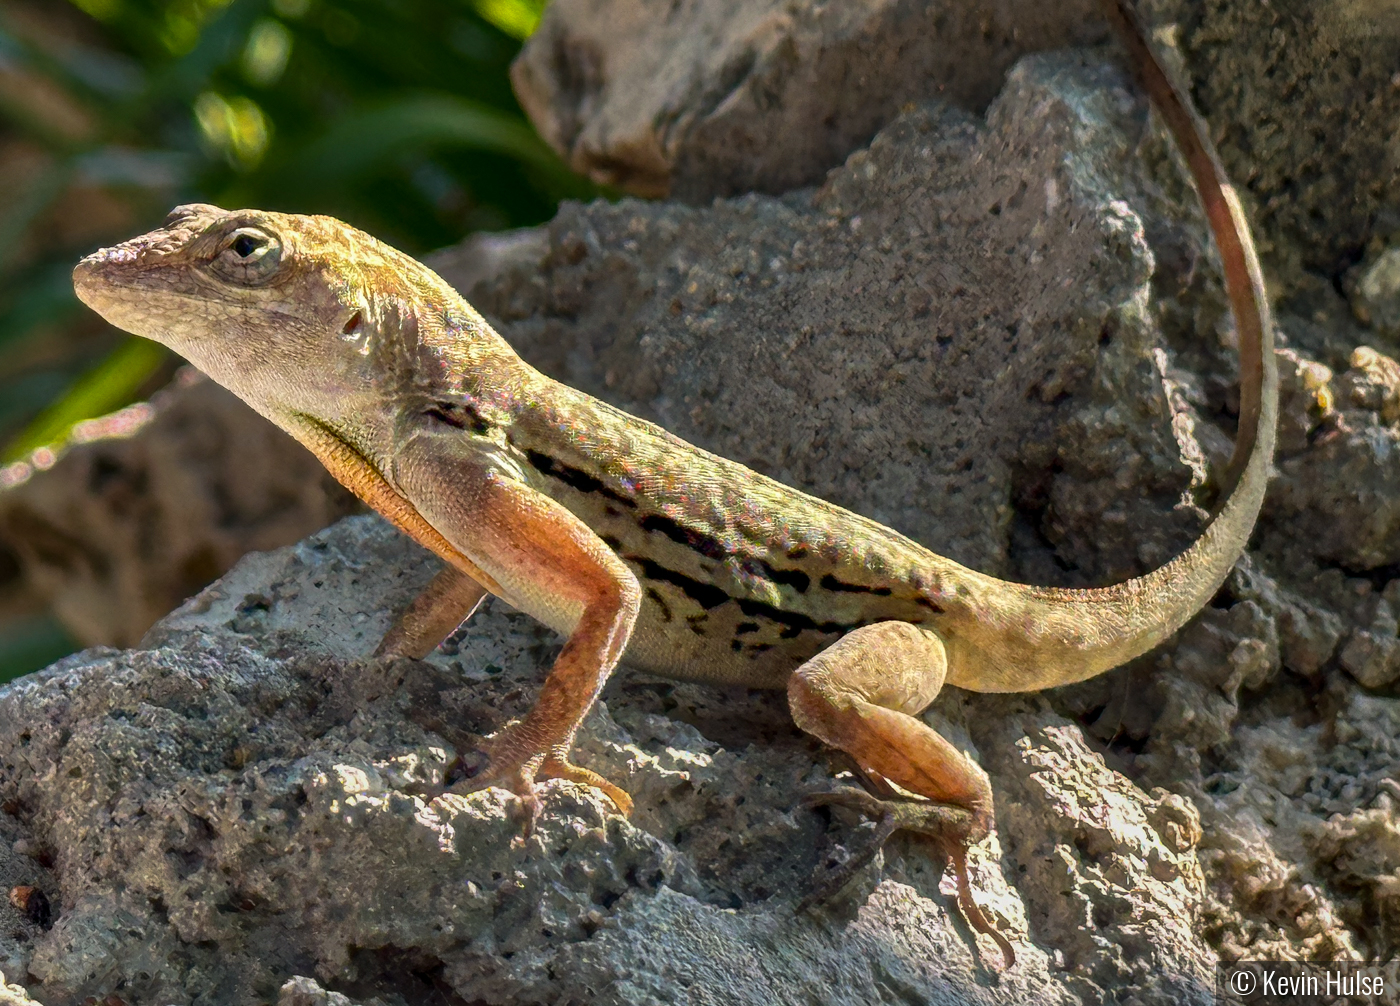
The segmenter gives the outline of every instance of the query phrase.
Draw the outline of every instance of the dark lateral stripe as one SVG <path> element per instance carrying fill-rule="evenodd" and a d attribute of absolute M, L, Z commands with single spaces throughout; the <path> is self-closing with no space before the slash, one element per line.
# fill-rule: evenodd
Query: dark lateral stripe
<path fill-rule="evenodd" d="M 636 563 L 641 569 L 643 578 L 651 581 L 671 583 L 706 610 L 714 609 L 731 599 L 728 592 L 719 587 L 699 581 L 680 573 L 668 569 L 653 561 L 640 556 L 624 555 L 625 560 Z"/>
<path fill-rule="evenodd" d="M 629 508 L 636 508 L 637 504 L 634 500 L 609 488 L 600 480 L 586 472 L 563 464 L 546 454 L 528 449 L 525 456 L 529 464 L 542 474 L 552 477 L 581 492 L 588 494 L 596 494 L 613 500 Z"/>
<path fill-rule="evenodd" d="M 646 596 L 656 604 L 660 611 L 663 623 L 668 623 L 673 620 L 673 616 L 669 607 L 660 593 L 653 587 L 648 586 L 645 590 Z"/>
<path fill-rule="evenodd" d="M 718 540 L 701 531 L 688 527 L 673 519 L 662 514 L 648 514 L 640 523 L 642 530 L 658 532 L 675 542 L 711 559 L 722 561 L 728 559 L 733 553 Z M 752 575 L 766 579 L 774 583 L 790 586 L 801 594 L 809 589 L 811 579 L 804 571 L 789 569 L 779 569 L 760 559 L 745 560 L 744 566 Z"/>
<path fill-rule="evenodd" d="M 458 429 L 468 429 L 477 434 L 484 434 L 490 431 L 492 425 L 483 418 L 472 404 L 447 401 L 435 402 L 424 410 L 424 414 L 440 422 Z"/>
<path fill-rule="evenodd" d="M 791 587 L 799 593 L 805 593 L 809 588 L 811 581 L 809 575 L 800 570 L 782 569 L 775 568 L 765 562 L 759 561 L 758 564 L 764 577 L 775 583 L 786 585 Z"/>
<path fill-rule="evenodd" d="M 827 634 L 842 633 L 858 627 L 863 623 L 859 622 L 848 624 L 833 622 L 817 622 L 805 614 L 783 610 L 764 603 L 744 598 L 735 599 L 744 616 L 760 617 L 779 624 L 784 627 L 780 633 L 780 638 L 795 638 L 802 630 L 812 630 Z"/>
<path fill-rule="evenodd" d="M 879 596 L 889 596 L 892 592 L 891 587 L 872 587 L 864 585 L 846 583 L 837 579 L 831 574 L 826 574 L 820 582 L 820 587 L 828 591 L 835 592 L 867 593 Z"/>
<path fill-rule="evenodd" d="M 728 550 L 716 539 L 702 532 L 686 527 L 663 514 L 648 514 L 640 523 L 642 530 L 659 532 L 674 541 L 712 559 L 723 560 L 729 555 Z"/>

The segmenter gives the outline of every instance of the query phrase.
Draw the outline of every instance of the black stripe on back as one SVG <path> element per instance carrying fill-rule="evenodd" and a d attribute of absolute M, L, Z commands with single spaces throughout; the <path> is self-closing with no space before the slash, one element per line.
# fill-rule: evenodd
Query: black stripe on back
<path fill-rule="evenodd" d="M 711 559 L 722 560 L 728 557 L 730 553 L 721 542 L 707 534 L 689 528 L 662 514 L 649 514 L 639 522 L 642 530 L 659 532 L 670 539 Z"/>
<path fill-rule="evenodd" d="M 633 509 L 637 507 L 636 501 L 610 488 L 600 480 L 586 472 L 563 464 L 545 453 L 526 449 L 526 459 L 530 465 L 542 474 L 552 477 L 583 493 L 600 495 Z"/>

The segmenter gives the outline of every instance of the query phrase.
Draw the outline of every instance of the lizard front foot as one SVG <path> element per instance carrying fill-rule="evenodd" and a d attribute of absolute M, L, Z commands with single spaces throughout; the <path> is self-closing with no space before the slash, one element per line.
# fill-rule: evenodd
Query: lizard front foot
<path fill-rule="evenodd" d="M 839 805 L 854 810 L 876 823 L 874 831 L 852 854 L 848 860 L 831 869 L 814 883 L 813 889 L 797 906 L 798 913 L 832 897 L 872 861 L 888 839 L 897 831 L 909 831 L 926 839 L 949 858 L 956 877 L 959 905 L 970 926 L 991 938 L 1002 952 L 1005 970 L 1015 964 L 1015 953 L 1010 943 L 987 919 L 973 899 L 966 864 L 966 851 L 969 845 L 985 836 L 986 830 L 973 812 L 963 807 L 920 800 L 878 798 L 858 789 L 843 788 L 838 790 L 811 794 L 802 800 L 805 806 Z"/>
<path fill-rule="evenodd" d="M 477 750 L 486 756 L 487 762 L 480 770 L 448 786 L 445 791 L 464 795 L 494 786 L 505 788 L 518 797 L 526 814 L 526 832 L 530 831 L 541 807 L 538 782 L 558 778 L 598 789 L 614 804 L 623 816 L 630 816 L 633 802 L 627 792 L 593 771 L 574 764 L 568 758 L 568 744 L 559 744 L 542 751 L 522 734 L 520 722 L 514 722 L 478 744 Z"/>

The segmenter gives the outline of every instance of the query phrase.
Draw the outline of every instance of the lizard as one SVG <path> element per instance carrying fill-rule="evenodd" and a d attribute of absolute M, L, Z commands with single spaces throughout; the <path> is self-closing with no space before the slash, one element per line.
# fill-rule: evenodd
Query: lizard
<path fill-rule="evenodd" d="M 487 767 L 452 787 L 457 793 L 501 785 L 520 797 L 533 820 L 541 781 L 559 777 L 599 789 L 626 815 L 632 800 L 619 786 L 569 759 L 574 734 L 623 654 L 631 666 L 675 678 L 785 690 L 797 726 L 852 758 L 874 795 L 848 789 L 820 797 L 878 816 L 877 844 L 901 827 L 932 838 L 954 863 L 962 911 L 1014 963 L 1014 949 L 983 917 L 970 893 L 964 852 L 990 833 L 994 820 L 991 784 L 982 769 L 918 717 L 946 684 L 982 693 L 1035 691 L 1084 680 L 1144 653 L 1169 637 L 1209 601 L 1243 552 L 1262 504 L 1274 446 L 1279 393 L 1269 307 L 1248 224 L 1202 123 L 1153 52 L 1128 0 L 1106 0 L 1152 101 L 1184 155 L 1216 242 L 1240 346 L 1241 412 L 1224 502 L 1190 548 L 1156 570 L 1113 586 L 1075 590 L 1008 582 L 960 565 L 879 524 L 726 460 L 535 370 L 447 282 L 408 256 L 333 218 L 193 204 L 176 207 L 157 230 L 84 257 L 73 272 L 77 296 L 115 326 L 172 348 L 307 447 L 348 488 L 446 564 L 385 634 L 375 656 L 423 658 L 464 621 L 489 592 L 567 638 L 527 714 L 482 741 Z"/>

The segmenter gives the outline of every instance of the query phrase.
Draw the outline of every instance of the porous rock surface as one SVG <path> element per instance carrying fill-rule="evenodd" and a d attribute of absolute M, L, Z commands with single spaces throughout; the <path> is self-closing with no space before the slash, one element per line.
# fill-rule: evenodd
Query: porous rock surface
<path fill-rule="evenodd" d="M 1326 311 L 1334 281 L 1344 276 L 1363 256 L 1372 262 L 1400 235 L 1400 149 L 1394 124 L 1400 119 L 1400 88 L 1394 73 L 1400 64 L 1400 10 L 1389 4 L 1332 0 L 1302 4 L 1253 2 L 1249 0 L 1149 0 L 1141 5 L 1146 19 L 1177 44 L 1199 109 L 1207 117 L 1229 175 L 1240 185 L 1252 210 L 1262 254 L 1270 265 L 1277 292 L 1308 298 L 1313 309 Z"/>
<path fill-rule="evenodd" d="M 514 89 L 541 133 L 578 170 L 642 196 L 663 195 L 695 202 L 744 191 L 780 192 L 821 181 L 826 172 L 863 144 L 905 103 L 940 97 L 979 114 L 999 91 L 1005 74 L 1024 53 L 1097 43 L 1108 36 L 1098 0 L 1049 4 L 1011 0 L 970 5 L 942 0 L 870 0 L 840 4 L 806 0 L 691 0 L 659 6 L 639 0 L 556 0 L 513 68 Z M 1400 145 L 1395 142 L 1400 96 L 1393 73 L 1400 62 L 1400 15 L 1392 4 L 1346 0 L 1266 4 L 1251 0 L 1141 0 L 1137 6 L 1162 43 L 1176 45 L 1182 72 L 1211 127 L 1227 168 L 1254 212 L 1260 248 L 1278 286 L 1326 300 L 1333 280 L 1349 273 L 1359 313 L 1395 323 L 1396 264 L 1385 252 L 1400 240 Z"/>
<path fill-rule="evenodd" d="M 981 903 L 1019 946 L 1017 968 L 996 976 L 997 948 L 966 928 L 939 868 L 919 847 L 898 842 L 842 896 L 811 914 L 793 911 L 816 871 L 862 835 L 857 824 L 800 806 L 801 794 L 829 786 L 827 756 L 791 726 L 781 694 L 726 692 L 619 673 L 586 723 L 577 746 L 579 760 L 629 788 L 638 804 L 629 822 L 594 792 L 557 781 L 546 786 L 545 809 L 528 839 L 502 790 L 425 801 L 413 788 L 440 783 L 451 755 L 524 710 L 559 640 L 527 618 L 494 603 L 428 662 L 365 659 L 390 617 L 434 571 L 437 562 L 375 517 L 355 517 L 294 547 L 253 556 L 156 626 L 139 650 L 90 650 L 0 690 L 1 827 L 21 836 L 17 859 L 54 902 L 57 921 L 6 947 L 7 973 L 28 974 L 29 993 L 48 1006 L 115 994 L 132 1003 L 257 1003 L 332 1001 L 331 992 L 366 1002 L 836 1003 L 1072 1003 L 1095 984 L 1134 985 L 1144 1002 L 1207 1002 L 1212 959 L 1186 922 L 1202 895 L 1195 812 L 1179 798 L 1144 792 L 1103 765 L 1077 730 L 1036 699 L 1020 700 L 987 736 L 1000 746 L 994 778 L 1005 809 L 1001 840 L 1026 846 L 1022 875 L 999 862 L 995 843 L 977 849 L 972 870 Z M 968 746 L 963 706 L 943 706 L 938 724 Z M 1092 909 L 1097 931 L 1079 933 Z"/>

